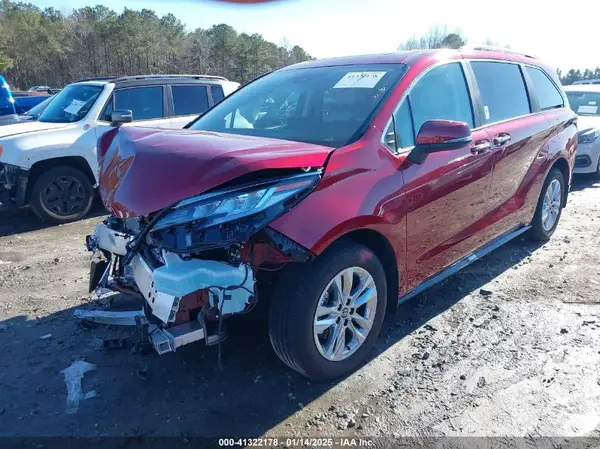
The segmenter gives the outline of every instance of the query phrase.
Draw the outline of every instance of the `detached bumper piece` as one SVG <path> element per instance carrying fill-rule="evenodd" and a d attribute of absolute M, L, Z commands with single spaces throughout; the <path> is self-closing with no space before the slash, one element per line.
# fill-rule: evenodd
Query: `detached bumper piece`
<path fill-rule="evenodd" d="M 149 330 L 149 336 L 152 344 L 159 355 L 169 352 L 176 351 L 177 348 L 205 338 L 205 330 L 201 323 L 196 321 L 187 323 L 167 329 L 161 329 L 157 327 Z"/>
<path fill-rule="evenodd" d="M 180 347 L 199 340 L 206 340 L 208 345 L 218 341 L 222 336 L 213 335 L 207 330 L 213 327 L 205 321 L 206 315 L 221 320 L 223 316 L 244 312 L 254 304 L 254 275 L 250 266 L 241 263 L 236 266 L 220 261 L 186 257 L 163 250 L 160 255 L 160 262 L 143 253 L 128 254 L 130 242 L 134 239 L 132 235 L 112 229 L 105 222 L 97 225 L 94 235 L 86 237 L 87 250 L 94 252 L 90 273 L 90 292 L 95 291 L 98 297 L 110 291 L 134 294 L 143 301 L 142 311 L 124 312 L 90 311 L 81 310 L 75 311 L 78 318 L 102 324 L 139 326 L 143 329 L 158 354 L 175 351 Z"/>
<path fill-rule="evenodd" d="M 159 355 L 173 351 L 182 346 L 205 338 L 205 332 L 202 323 L 196 321 L 165 329 L 160 328 L 155 325 L 148 325 L 148 337 L 153 347 Z M 87 310 L 77 309 L 74 314 L 77 318 L 98 324 L 113 326 L 146 326 L 148 323 L 144 310 L 134 311 L 115 311 Z"/>

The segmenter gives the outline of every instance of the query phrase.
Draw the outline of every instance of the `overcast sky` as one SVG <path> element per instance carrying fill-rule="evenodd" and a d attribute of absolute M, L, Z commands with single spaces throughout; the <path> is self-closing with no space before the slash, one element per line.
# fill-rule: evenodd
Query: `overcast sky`
<path fill-rule="evenodd" d="M 210 0 L 175 0 L 32 0 L 40 7 L 53 6 L 65 11 L 75 8 L 102 3 L 119 12 L 125 7 L 134 9 L 149 8 L 161 15 L 171 12 L 184 22 L 189 29 L 200 27 L 207 28 L 214 24 L 227 23 L 241 32 L 260 33 L 268 40 L 278 43 L 284 38 L 305 48 L 309 53 L 318 58 L 356 54 L 394 51 L 399 43 L 414 34 L 421 35 L 433 24 L 446 24 L 450 29 L 459 28 L 471 43 L 483 43 L 488 37 L 502 45 L 509 44 L 512 49 L 536 55 L 554 66 L 564 70 L 600 66 L 600 35 L 598 28 L 600 13 L 600 0 L 579 0 L 572 3 L 573 7 L 562 7 L 568 4 L 539 0 L 504 0 L 498 1 L 468 0 L 285 0 L 259 5 L 232 5 Z M 591 18 L 588 25 L 585 18 Z"/>

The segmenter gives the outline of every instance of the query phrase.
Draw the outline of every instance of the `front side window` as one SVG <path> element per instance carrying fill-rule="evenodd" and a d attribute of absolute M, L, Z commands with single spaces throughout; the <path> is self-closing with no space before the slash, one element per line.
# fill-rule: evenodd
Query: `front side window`
<path fill-rule="evenodd" d="M 85 117 L 96 101 L 104 87 L 100 85 L 86 84 L 72 84 L 61 90 L 53 99 L 39 116 L 38 121 L 42 122 L 65 123 L 77 122 Z"/>
<path fill-rule="evenodd" d="M 174 85 L 171 87 L 173 99 L 174 116 L 195 115 L 202 113 L 209 109 L 209 105 L 207 89 L 205 86 L 197 85 Z"/>
<path fill-rule="evenodd" d="M 576 114 L 584 116 L 596 116 L 600 117 L 600 91 L 591 92 L 589 91 L 567 91 L 566 93 L 570 107 Z"/>
<path fill-rule="evenodd" d="M 359 137 L 382 100 L 405 72 L 404 64 L 370 64 L 321 67 L 278 71 L 252 82 L 231 96 L 226 98 L 193 123 L 191 129 L 247 135 L 313 143 L 334 147 L 343 146 Z"/>
<path fill-rule="evenodd" d="M 218 103 L 219 102 L 224 98 L 224 94 L 223 90 L 221 86 L 211 86 L 211 90 L 214 103 Z"/>
<path fill-rule="evenodd" d="M 526 115 L 531 112 L 528 96 L 522 74 L 519 66 L 515 64 L 496 62 L 470 62 L 479 88 L 483 106 L 485 123 L 493 123 Z"/>
<path fill-rule="evenodd" d="M 400 106 L 394 116 L 395 128 L 396 144 L 397 148 L 405 148 L 414 146 L 415 142 L 414 131 L 414 127 L 409 104 L 408 99 L 405 99 Z"/>
<path fill-rule="evenodd" d="M 102 111 L 100 119 L 106 121 L 111 122 L 112 120 L 113 105 L 114 99 L 112 95 L 104 108 L 104 110 Z"/>
<path fill-rule="evenodd" d="M 554 84 L 543 71 L 537 68 L 530 67 L 526 67 L 526 70 L 533 85 L 534 90 L 539 103 L 540 109 L 543 111 L 563 107 L 564 103 L 562 96 Z"/>
<path fill-rule="evenodd" d="M 410 106 L 414 123 L 414 133 L 417 135 L 423 123 L 430 120 L 449 120 L 465 122 L 473 129 L 474 125 L 472 107 L 465 77 L 461 65 L 457 63 L 450 63 L 433 69 L 424 75 L 412 89 L 409 93 Z M 397 123 L 397 129 L 407 125 Z M 404 140 L 409 139 L 405 136 Z"/>
<path fill-rule="evenodd" d="M 114 110 L 132 110 L 133 121 L 156 119 L 164 117 L 163 90 L 163 86 L 149 86 L 145 87 L 128 88 L 115 91 L 114 96 Z"/>

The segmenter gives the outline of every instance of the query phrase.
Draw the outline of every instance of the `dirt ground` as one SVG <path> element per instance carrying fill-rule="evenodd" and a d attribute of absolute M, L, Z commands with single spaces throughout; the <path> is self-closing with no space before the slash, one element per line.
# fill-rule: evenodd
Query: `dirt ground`
<path fill-rule="evenodd" d="M 136 336 L 134 328 L 82 327 L 73 316 L 75 308 L 96 306 L 87 293 L 89 254 L 84 247 L 84 238 L 103 215 L 68 225 L 42 228 L 27 210 L 0 217 L 0 436 L 305 436 L 360 435 L 429 436 L 442 435 L 481 436 L 600 436 L 600 184 L 588 178 L 576 180 L 558 229 L 550 243 L 537 247 L 519 238 L 402 306 L 396 319 L 386 324 L 370 362 L 350 377 L 333 383 L 312 383 L 288 369 L 274 356 L 265 330 L 249 320 L 239 322 L 223 345 L 224 370 L 217 370 L 217 348 L 196 344 L 163 356 L 132 353 L 131 348 L 103 349 L 103 339 Z M 82 388 L 90 398 L 68 405 L 64 370 L 80 359 L 96 366 L 83 375 Z M 116 306 L 127 307 L 126 299 L 114 300 Z"/>

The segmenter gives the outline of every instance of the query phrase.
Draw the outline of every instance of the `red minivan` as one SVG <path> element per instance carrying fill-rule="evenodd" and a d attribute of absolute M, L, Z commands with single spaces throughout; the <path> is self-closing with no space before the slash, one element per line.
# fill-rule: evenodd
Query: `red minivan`
<path fill-rule="evenodd" d="M 524 232 L 536 240 L 548 240 L 556 229 L 568 195 L 577 143 L 576 118 L 554 72 L 534 57 L 505 51 L 475 49 L 420 51 L 311 61 L 277 70 L 246 85 L 180 131 L 118 126 L 132 116 L 127 110 L 113 112 L 113 128 L 98 141 L 101 197 L 111 214 L 87 239 L 88 249 L 94 252 L 89 287 L 100 295 L 108 289 L 137 295 L 143 308 L 138 317 L 149 341 L 160 355 L 201 339 L 207 344 L 219 343 L 225 335 L 224 317 L 250 312 L 267 317 L 274 352 L 291 368 L 311 378 L 324 379 L 345 375 L 363 363 L 380 331 L 385 313 L 393 313 L 398 305 Z"/>

